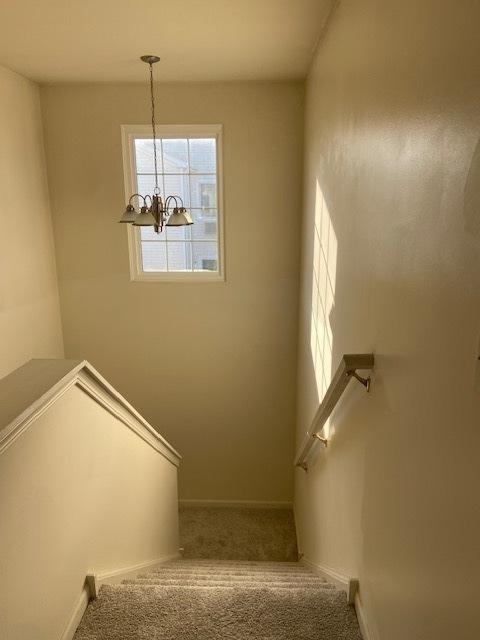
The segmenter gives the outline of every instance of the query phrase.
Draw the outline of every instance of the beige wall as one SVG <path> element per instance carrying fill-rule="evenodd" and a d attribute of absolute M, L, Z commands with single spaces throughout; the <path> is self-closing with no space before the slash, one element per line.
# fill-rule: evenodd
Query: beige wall
<path fill-rule="evenodd" d="M 156 86 L 158 123 L 222 123 L 224 127 L 224 163 L 226 283 L 131 283 L 129 277 L 127 230 L 116 222 L 124 207 L 124 194 L 120 124 L 149 123 L 147 84 L 43 86 L 42 99 L 67 357 L 88 358 L 159 429 L 183 456 L 180 478 L 180 496 L 187 499 L 260 500 L 291 500 L 296 360 L 297 310 L 303 87 L 301 83 L 226 83 L 222 84 L 164 84 Z"/>
<path fill-rule="evenodd" d="M 0 379 L 32 357 L 63 357 L 63 349 L 48 192 L 45 167 L 38 86 L 28 80 L 4 68 L 0 67 L 0 287 Z"/>
<path fill-rule="evenodd" d="M 360 578 L 361 598 L 375 637 L 384 640 L 468 640 L 480 637 L 477 600 L 480 530 L 478 456 L 480 441 L 480 375 L 479 350 L 480 310 L 480 77 L 479 2 L 449 1 L 346 0 L 340 3 L 318 52 L 307 83 L 305 213 L 303 232 L 303 267 L 298 396 L 299 442 L 343 353 L 374 351 L 377 363 L 371 395 L 352 382 L 329 426 L 331 439 L 328 449 L 315 455 L 308 473 L 296 471 L 296 505 L 302 550 L 308 559 Z"/>
<path fill-rule="evenodd" d="M 0 586 L 1 620 L 0 638 L 11 640 L 52 640 L 60 638 L 80 596 L 87 573 L 117 570 L 175 554 L 178 550 L 177 488 L 177 468 L 132 430 L 103 408 L 80 388 L 73 386 L 44 413 L 0 456 L 0 538 L 7 553 L 2 553 Z"/>

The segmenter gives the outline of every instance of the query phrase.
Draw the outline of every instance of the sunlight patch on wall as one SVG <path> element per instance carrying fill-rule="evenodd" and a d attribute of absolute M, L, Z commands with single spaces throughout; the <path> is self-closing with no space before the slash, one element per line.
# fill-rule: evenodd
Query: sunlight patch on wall
<path fill-rule="evenodd" d="M 337 239 L 332 225 L 328 207 L 317 180 L 316 190 L 314 228 L 312 293 L 311 300 L 311 328 L 310 345 L 318 396 L 321 403 L 331 381 L 332 375 L 332 351 L 333 341 L 332 314 L 335 302 L 335 286 L 337 255 Z M 328 438 L 329 422 L 324 426 L 324 432 Z"/>

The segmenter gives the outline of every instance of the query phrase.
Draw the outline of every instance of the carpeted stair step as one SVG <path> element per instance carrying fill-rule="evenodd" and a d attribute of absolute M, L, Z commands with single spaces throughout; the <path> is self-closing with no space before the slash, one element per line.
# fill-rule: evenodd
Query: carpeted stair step
<path fill-rule="evenodd" d="M 211 569 L 195 568 L 193 567 L 189 569 L 184 568 L 180 569 L 165 569 L 157 568 L 147 572 L 150 574 L 185 576 L 197 575 L 198 576 L 209 576 L 213 575 L 226 576 L 253 576 L 257 575 L 262 576 L 266 575 L 274 577 L 279 576 L 289 578 L 294 578 L 312 575 L 311 571 L 274 571 L 273 569 L 262 571 L 259 569 L 252 571 L 247 569 L 221 568 L 212 567 Z"/>
<path fill-rule="evenodd" d="M 123 580 L 124 585 L 145 587 L 149 586 L 180 587 L 192 588 L 201 587 L 231 588 L 310 589 L 324 590 L 334 589 L 333 585 L 329 584 L 306 567 L 296 563 L 289 566 L 290 571 L 284 572 L 283 563 L 227 563 L 209 562 L 207 566 L 205 562 L 190 562 L 179 561 L 163 565 L 151 571 L 140 574 L 134 578 Z"/>
<path fill-rule="evenodd" d="M 178 579 L 141 578 L 139 579 L 128 579 L 123 581 L 123 584 L 146 586 L 150 585 L 171 586 L 204 586 L 233 587 L 274 588 L 278 587 L 287 588 L 304 588 L 327 589 L 335 588 L 334 586 L 321 580 L 313 581 L 300 581 L 294 582 L 290 581 L 268 580 L 245 580 L 241 581 L 213 579 L 207 580 L 198 580 L 194 579 L 190 580 Z"/>
<path fill-rule="evenodd" d="M 294 586 L 285 584 L 283 585 L 264 585 L 256 583 L 241 585 L 229 583 L 216 584 L 214 583 L 185 585 L 184 583 L 166 585 L 154 583 L 136 584 L 128 584 L 122 585 L 126 587 L 134 587 L 140 589 L 154 589 L 158 588 L 177 589 L 189 589 L 193 591 L 207 589 L 215 590 L 222 589 L 244 591 L 281 591 L 315 591 L 317 594 L 321 592 L 328 592 L 335 591 L 335 587 L 331 585 L 315 586 Z"/>
<path fill-rule="evenodd" d="M 165 567 L 161 566 L 151 570 L 171 571 L 182 571 L 186 572 L 197 571 L 209 572 L 214 571 L 219 571 L 230 572 L 228 571 L 253 573 L 258 572 L 267 572 L 287 574 L 308 573 L 312 573 L 308 568 L 300 566 L 296 567 L 277 567 L 269 566 L 265 567 L 255 566 L 256 567 L 241 566 L 237 567 L 233 566 L 224 566 L 220 565 L 216 566 L 199 566 L 191 565 L 184 566 L 183 561 L 179 561 L 183 565 L 180 567 L 167 566 Z"/>
<path fill-rule="evenodd" d="M 194 565 L 179 559 L 180 568 L 172 566 L 161 567 L 166 570 L 170 569 L 177 570 L 203 570 L 207 571 L 215 569 L 216 570 L 222 570 L 247 571 L 251 572 L 258 571 L 279 571 L 283 573 L 288 573 L 301 571 L 302 572 L 309 572 L 308 568 L 301 565 L 283 567 L 280 562 L 278 566 L 270 565 L 264 567 L 257 565 L 250 567 L 246 565 L 242 566 L 226 565 Z"/>
<path fill-rule="evenodd" d="M 289 581 L 294 583 L 299 582 L 325 582 L 322 577 L 309 575 L 300 575 L 290 576 L 282 574 L 273 575 L 271 574 L 259 574 L 254 575 L 242 574 L 225 574 L 221 573 L 201 574 L 193 573 L 185 574 L 181 573 L 177 574 L 173 572 L 166 573 L 158 572 L 145 573 L 134 576 L 138 579 L 149 579 L 168 580 L 172 579 L 179 580 L 192 580 L 207 581 L 211 580 L 232 581 L 238 582 L 255 580 L 267 582 L 284 581 Z"/>
<path fill-rule="evenodd" d="M 323 579 L 308 568 L 298 563 L 289 564 L 287 569 L 283 563 L 262 563 L 214 563 L 210 562 L 208 565 L 203 562 L 194 563 L 190 561 L 179 560 L 174 563 L 166 563 L 136 576 L 139 578 L 146 578 L 203 579 L 240 580 L 245 579 L 252 580 L 256 579 L 269 580 L 290 580 L 294 581 L 301 580 L 307 580 L 323 581 Z"/>
<path fill-rule="evenodd" d="M 318 577 L 318 575 L 307 571 L 288 572 L 276 571 L 253 571 L 229 569 L 230 570 L 213 568 L 209 570 L 200 569 L 196 570 L 195 569 L 187 570 L 183 569 L 176 571 L 172 569 L 166 569 L 164 570 L 155 568 L 147 572 L 150 574 L 154 574 L 183 576 L 187 577 L 192 575 L 205 576 L 229 576 L 233 577 L 238 576 L 264 576 L 293 578 L 291 579 L 313 576 L 311 575 Z"/>
<path fill-rule="evenodd" d="M 181 558 L 174 560 L 170 560 L 161 566 L 175 566 L 179 565 L 186 566 L 219 566 L 246 567 L 250 568 L 259 567 L 278 567 L 280 566 L 286 569 L 293 568 L 304 567 L 298 562 L 269 561 L 247 560 L 223 560 L 201 559 L 186 559 Z"/>
<path fill-rule="evenodd" d="M 307 567 L 299 563 L 279 563 L 268 562 L 262 563 L 258 562 L 252 563 L 227 563 L 223 562 L 213 563 L 196 562 L 179 560 L 174 563 L 166 563 L 153 568 L 145 573 L 152 574 L 160 573 L 164 575 L 170 574 L 181 575 L 223 575 L 227 576 L 244 575 L 253 576 L 258 575 L 275 576 L 298 577 L 304 577 L 308 576 L 318 578 L 319 576 Z"/>
<path fill-rule="evenodd" d="M 206 587 L 173 587 L 159 586 L 141 587 L 137 585 L 103 585 L 100 590 L 98 598 L 91 602 L 75 635 L 75 640 L 190 640 L 243 640 L 248 639 L 277 640 L 362 640 L 353 608 L 347 605 L 345 594 L 334 589 L 313 589 L 309 588 L 285 589 Z"/>
<path fill-rule="evenodd" d="M 287 581 L 293 583 L 305 583 L 309 582 L 316 583 L 325 583 L 324 579 L 314 574 L 309 574 L 289 576 L 285 576 L 285 574 L 277 574 L 277 575 L 265 573 L 250 574 L 221 574 L 213 572 L 209 574 L 203 574 L 191 573 L 187 574 L 171 572 L 165 573 L 159 571 L 157 572 L 150 572 L 137 575 L 135 579 L 166 580 L 190 580 L 207 581 L 216 580 L 237 582 L 250 581 L 268 582 Z"/>
<path fill-rule="evenodd" d="M 250 573 L 260 571 L 260 572 L 301 573 L 313 573 L 308 567 L 300 563 L 268 562 L 241 562 L 237 563 L 233 562 L 221 562 L 203 561 L 193 562 L 189 560 L 178 559 L 179 560 L 162 564 L 152 569 L 152 571 L 164 570 L 185 571 L 225 571 L 246 572 Z"/>

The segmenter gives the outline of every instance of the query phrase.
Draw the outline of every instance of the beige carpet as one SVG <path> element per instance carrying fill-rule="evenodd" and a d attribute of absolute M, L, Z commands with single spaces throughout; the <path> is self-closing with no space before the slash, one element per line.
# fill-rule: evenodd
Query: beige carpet
<path fill-rule="evenodd" d="M 221 560 L 246 560 L 297 561 L 296 534 L 292 509 L 252 508 L 180 507 L 179 514 L 180 538 L 184 553 L 184 558 L 207 558 Z"/>
<path fill-rule="evenodd" d="M 345 595 L 298 563 L 197 561 L 181 560 L 164 564 L 156 570 L 139 576 L 134 580 L 126 580 L 120 585 L 103 586 L 97 599 L 90 604 L 73 640 L 362 640 L 353 608 L 347 605 Z"/>

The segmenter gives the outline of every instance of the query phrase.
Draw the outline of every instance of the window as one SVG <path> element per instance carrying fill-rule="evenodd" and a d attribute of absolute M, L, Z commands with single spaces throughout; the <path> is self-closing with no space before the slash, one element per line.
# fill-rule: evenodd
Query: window
<path fill-rule="evenodd" d="M 194 224 L 186 227 L 164 227 L 162 234 L 156 234 L 152 227 L 137 227 L 128 225 L 131 280 L 156 281 L 174 281 L 178 280 L 197 281 L 223 280 L 223 213 L 221 185 L 221 125 L 189 125 L 157 126 L 157 148 L 159 184 L 163 201 L 167 195 L 179 195 L 192 216 Z M 150 125 L 123 125 L 122 130 L 126 198 L 133 193 L 144 195 L 151 194 L 155 185 L 154 178 L 153 143 Z"/>

